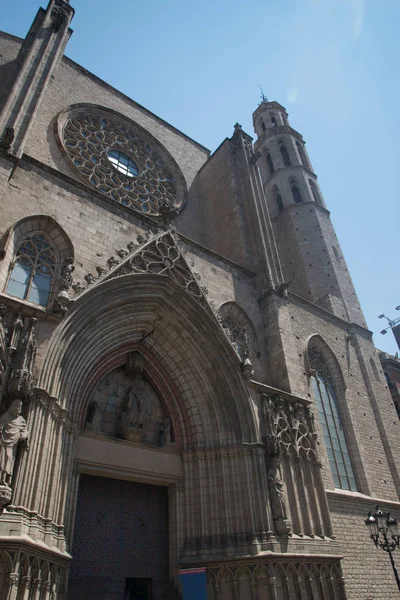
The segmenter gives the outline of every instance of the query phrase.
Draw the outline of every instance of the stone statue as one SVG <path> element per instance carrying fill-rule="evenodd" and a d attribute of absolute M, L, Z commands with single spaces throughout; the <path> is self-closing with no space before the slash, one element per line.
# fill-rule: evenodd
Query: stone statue
<path fill-rule="evenodd" d="M 21 413 L 23 403 L 21 399 L 14 399 L 7 411 L 0 417 L 0 485 L 10 486 L 13 472 L 18 443 L 23 442 L 27 451 L 29 449 L 28 434 L 26 422 Z"/>
<path fill-rule="evenodd" d="M 160 428 L 159 439 L 159 446 L 162 447 L 170 443 L 171 441 L 171 425 L 170 420 L 167 416 L 163 421 Z"/>
<path fill-rule="evenodd" d="M 273 517 L 275 530 L 278 535 L 286 535 L 290 533 L 291 528 L 291 524 L 287 517 L 287 512 L 283 480 L 281 476 L 281 467 L 278 455 L 271 458 L 270 467 L 267 474 L 268 483 L 271 501 L 272 515 Z"/>
<path fill-rule="evenodd" d="M 279 458 L 275 455 L 271 460 L 271 464 L 267 474 L 271 500 L 272 510 L 274 520 L 281 519 L 286 519 L 287 515 L 283 480 L 281 477 L 281 471 Z"/>
<path fill-rule="evenodd" d="M 125 439 L 131 439 L 136 440 L 138 430 L 143 430 L 145 417 L 146 413 L 145 408 L 145 401 L 141 382 L 138 382 L 130 387 L 126 393 L 121 409 L 120 418 L 120 435 Z"/>
<path fill-rule="evenodd" d="M 101 432 L 102 410 L 99 403 L 97 401 L 93 401 L 89 407 L 86 424 L 86 430 L 92 431 Z"/>

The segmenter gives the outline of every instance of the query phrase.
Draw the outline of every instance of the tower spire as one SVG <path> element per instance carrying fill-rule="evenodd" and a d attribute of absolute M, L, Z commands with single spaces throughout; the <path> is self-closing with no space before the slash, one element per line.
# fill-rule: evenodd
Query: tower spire
<path fill-rule="evenodd" d="M 261 95 L 261 99 L 262 103 L 264 103 L 268 102 L 268 99 L 266 95 L 264 94 L 261 84 L 259 84 Z"/>

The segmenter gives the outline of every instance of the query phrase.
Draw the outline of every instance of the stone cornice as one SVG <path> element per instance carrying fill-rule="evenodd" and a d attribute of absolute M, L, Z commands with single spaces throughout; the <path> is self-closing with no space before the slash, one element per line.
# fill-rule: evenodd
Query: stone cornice
<path fill-rule="evenodd" d="M 368 496 L 359 492 L 352 492 L 344 490 L 338 489 L 333 490 L 325 489 L 327 496 L 333 499 L 354 502 L 367 503 L 374 507 L 378 504 L 382 507 L 391 505 L 390 506 L 400 512 L 400 500 L 393 500 L 378 498 L 372 496 Z"/>
<path fill-rule="evenodd" d="M 254 380 L 251 380 L 250 383 L 253 387 L 255 389 L 260 392 L 269 396 L 279 396 L 291 403 L 300 403 L 306 405 L 312 404 L 311 400 L 303 397 L 295 395 L 289 392 L 282 390 Z"/>
<path fill-rule="evenodd" d="M 2 550 L 15 551 L 18 547 L 18 550 L 24 550 L 29 553 L 29 552 L 34 550 L 35 555 L 47 560 L 50 558 L 51 560 L 58 559 L 63 565 L 67 566 L 72 559 L 72 557 L 68 552 L 59 550 L 59 549 L 53 546 L 49 546 L 43 542 L 32 539 L 29 535 L 19 536 L 11 536 L 0 536 L 0 545 Z M 5 516 L 7 513 L 3 513 Z"/>

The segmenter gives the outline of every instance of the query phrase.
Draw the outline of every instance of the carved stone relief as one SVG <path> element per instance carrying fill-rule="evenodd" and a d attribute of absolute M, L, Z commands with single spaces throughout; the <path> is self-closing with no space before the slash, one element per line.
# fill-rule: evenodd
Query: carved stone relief
<path fill-rule="evenodd" d="M 117 437 L 131 441 L 148 444 L 155 446 L 165 446 L 171 442 L 171 427 L 169 418 L 156 392 L 145 374 L 138 353 L 136 357 L 131 355 L 126 365 L 118 368 L 105 376 L 97 386 L 94 392 L 88 411 L 86 425 L 86 430 L 101 433 L 110 437 Z"/>
<path fill-rule="evenodd" d="M 285 488 L 282 476 L 283 456 L 298 463 L 303 459 L 309 463 L 317 463 L 316 444 L 316 435 L 314 429 L 314 419 L 309 406 L 303 402 L 283 398 L 277 395 L 273 396 L 263 395 L 263 401 L 265 425 L 265 440 L 267 456 L 267 473 L 272 512 L 276 531 L 281 535 L 289 533 L 291 528 L 291 524 L 287 517 L 287 501 L 285 495 Z"/>
<path fill-rule="evenodd" d="M 128 253 L 123 249 L 117 252 L 120 259 L 111 256 L 107 261 L 107 266 L 97 267 L 98 279 L 89 273 L 84 276 L 87 283 L 85 289 L 79 282 L 72 286 L 77 296 L 94 284 L 132 273 L 149 273 L 167 276 L 180 286 L 195 299 L 198 304 L 211 315 L 215 315 L 206 297 L 209 291 L 198 283 L 198 277 L 192 270 L 193 264 L 185 258 L 185 251 L 177 235 L 171 228 L 164 232 L 158 230 L 146 232 L 146 236 L 138 235 L 137 239 L 138 245 L 132 242 L 127 245 Z"/>
<path fill-rule="evenodd" d="M 268 452 L 271 456 L 283 454 L 292 454 L 297 457 L 307 458 L 317 461 L 316 448 L 316 434 L 314 428 L 314 417 L 308 405 L 301 402 L 294 402 L 286 400 L 278 396 L 268 396 L 264 395 L 264 412 L 266 427 L 266 441 Z"/>

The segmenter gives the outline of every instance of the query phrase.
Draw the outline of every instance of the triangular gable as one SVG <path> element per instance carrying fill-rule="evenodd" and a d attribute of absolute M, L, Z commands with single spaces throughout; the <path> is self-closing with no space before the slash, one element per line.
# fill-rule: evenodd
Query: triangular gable
<path fill-rule="evenodd" d="M 184 255 L 184 251 L 180 246 L 178 236 L 170 230 L 157 234 L 147 233 L 147 241 L 142 235 L 137 238 L 140 245 L 136 245 L 132 243 L 128 245 L 130 252 L 123 250 L 118 253 L 121 258 L 119 261 L 113 257 L 108 261 L 108 268 L 98 268 L 99 276 L 96 280 L 91 274 L 85 277 L 88 286 L 76 293 L 83 294 L 104 281 L 132 273 L 148 273 L 168 276 L 194 298 L 206 312 L 216 318 L 214 313 L 198 281 L 198 277 L 192 270 Z"/>

